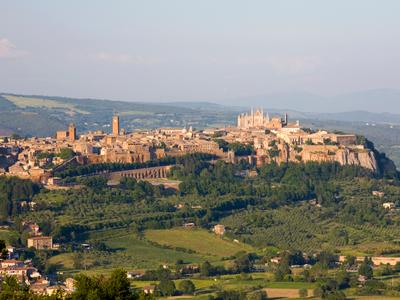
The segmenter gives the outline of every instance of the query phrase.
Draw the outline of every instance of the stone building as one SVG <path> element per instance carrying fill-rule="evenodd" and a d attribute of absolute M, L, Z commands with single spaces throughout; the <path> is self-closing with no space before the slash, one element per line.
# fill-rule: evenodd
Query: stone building
<path fill-rule="evenodd" d="M 263 109 L 258 109 L 254 112 L 252 108 L 250 114 L 246 113 L 243 113 L 238 116 L 238 128 L 246 129 L 250 128 L 265 127 L 270 121 L 270 119 L 267 113 L 267 116 L 264 115 Z"/>
<path fill-rule="evenodd" d="M 56 139 L 59 140 L 67 140 L 67 139 L 69 136 L 69 132 L 65 130 L 63 131 L 57 131 L 56 134 Z"/>
<path fill-rule="evenodd" d="M 77 139 L 77 130 L 75 124 L 71 123 L 68 128 L 69 138 L 70 141 L 73 142 Z"/>
<path fill-rule="evenodd" d="M 53 247 L 53 242 L 52 237 L 48 236 L 36 236 L 27 239 L 27 244 L 28 248 L 31 248 L 32 247 L 38 250 L 48 249 L 52 249 Z"/>
<path fill-rule="evenodd" d="M 287 113 L 283 119 L 275 117 L 271 119 L 268 114 L 264 115 L 263 109 L 260 108 L 255 111 L 252 108 L 250 114 L 246 113 L 240 114 L 237 119 L 237 124 L 238 128 L 243 129 L 254 129 L 259 128 L 276 129 L 280 129 L 288 124 Z"/>
<path fill-rule="evenodd" d="M 114 136 L 118 136 L 120 133 L 120 124 L 119 115 L 118 117 L 117 115 L 113 117 L 112 122 L 112 132 Z"/>
<path fill-rule="evenodd" d="M 225 234 L 225 226 L 221 224 L 216 224 L 218 225 L 215 225 L 213 229 L 214 233 L 221 236 Z"/>

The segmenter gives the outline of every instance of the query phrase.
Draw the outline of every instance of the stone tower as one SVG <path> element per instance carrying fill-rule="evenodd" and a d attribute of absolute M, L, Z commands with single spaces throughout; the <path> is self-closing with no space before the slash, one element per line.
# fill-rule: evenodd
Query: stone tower
<path fill-rule="evenodd" d="M 68 132 L 69 139 L 71 142 L 75 142 L 73 141 L 77 140 L 76 128 L 75 124 L 71 123 L 70 125 L 69 123 Z"/>
<path fill-rule="evenodd" d="M 112 120 L 112 131 L 113 135 L 118 136 L 120 133 L 120 123 L 119 116 L 115 115 Z"/>

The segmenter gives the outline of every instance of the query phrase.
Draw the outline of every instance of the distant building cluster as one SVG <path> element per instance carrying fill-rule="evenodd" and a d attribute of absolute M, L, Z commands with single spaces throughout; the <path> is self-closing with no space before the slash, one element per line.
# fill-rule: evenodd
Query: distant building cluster
<path fill-rule="evenodd" d="M 42 275 L 36 268 L 32 266 L 32 262 L 29 260 L 22 261 L 14 258 L 2 260 L 0 262 L 0 278 L 7 276 L 11 276 L 16 277 L 19 283 L 28 285 L 31 291 L 38 294 L 47 295 L 52 295 L 59 291 L 66 293 L 72 293 L 75 288 L 75 280 L 72 278 L 67 278 L 64 283 L 54 282 L 48 278 Z"/>
<path fill-rule="evenodd" d="M 237 127 L 211 128 L 196 131 L 192 128 L 160 128 L 152 130 L 140 130 L 128 133 L 124 128 L 120 129 L 120 117 L 116 115 L 111 119 L 111 135 L 101 131 L 91 131 L 78 135 L 76 126 L 71 123 L 65 131 L 57 131 L 55 137 L 22 139 L 14 140 L 9 137 L 4 137 L 0 144 L 0 173 L 40 181 L 49 185 L 57 185 L 58 179 L 53 176 L 54 170 L 61 170 L 71 163 L 85 164 L 108 163 L 141 163 L 170 156 L 174 157 L 184 155 L 188 153 L 208 153 L 232 163 L 236 162 L 241 159 L 246 159 L 251 163 L 260 165 L 274 161 L 279 162 L 336 161 L 342 164 L 356 164 L 375 171 L 377 167 L 372 153 L 362 145 L 357 145 L 357 137 L 352 134 L 340 134 L 323 131 L 312 131 L 302 129 L 299 122 L 290 123 L 287 114 L 282 117 L 271 117 L 261 109 L 252 109 L 250 113 L 240 114 L 237 119 Z M 255 151 L 245 157 L 220 145 L 222 141 L 228 144 L 238 144 L 251 145 Z M 72 158 L 66 158 L 59 154 L 67 148 L 75 154 Z"/>
<path fill-rule="evenodd" d="M 66 293 L 70 293 L 74 291 L 75 280 L 72 278 L 67 278 L 63 283 L 57 282 L 48 278 L 37 269 L 33 265 L 31 260 L 21 260 L 22 249 L 19 249 L 12 246 L 6 246 L 7 256 L 5 259 L 0 259 L 0 280 L 7 276 L 15 276 L 19 283 L 28 285 L 31 291 L 38 294 L 47 295 L 52 295 L 60 290 Z M 27 240 L 27 247 L 37 250 L 51 250 L 58 249 L 59 245 L 53 243 L 52 237 L 43 235 L 38 224 L 34 222 L 27 221 L 23 221 L 22 226 L 30 235 Z"/>
<path fill-rule="evenodd" d="M 77 132 L 75 124 L 71 123 L 68 128 L 68 130 L 62 131 L 57 131 L 56 134 L 56 139 L 59 140 L 68 140 L 72 142 L 74 142 L 77 138 Z"/>

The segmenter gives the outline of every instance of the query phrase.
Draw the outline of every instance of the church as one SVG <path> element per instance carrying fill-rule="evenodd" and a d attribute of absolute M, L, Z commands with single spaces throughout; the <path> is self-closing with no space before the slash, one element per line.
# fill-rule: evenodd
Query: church
<path fill-rule="evenodd" d="M 262 128 L 271 129 L 280 129 L 288 124 L 288 118 L 286 113 L 283 120 L 277 117 L 271 118 L 269 117 L 268 112 L 265 116 L 262 108 L 258 108 L 255 112 L 252 108 L 250 114 L 246 113 L 243 113 L 238 116 L 237 123 L 238 128 L 243 129 L 264 129 Z"/>

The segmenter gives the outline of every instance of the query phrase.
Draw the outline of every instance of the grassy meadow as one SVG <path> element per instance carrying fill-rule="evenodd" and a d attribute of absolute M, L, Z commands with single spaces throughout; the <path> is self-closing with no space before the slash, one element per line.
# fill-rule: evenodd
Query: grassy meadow
<path fill-rule="evenodd" d="M 224 238 L 219 237 L 203 229 L 195 229 L 173 228 L 174 229 L 160 230 L 146 230 L 145 235 L 146 239 L 161 245 L 164 245 L 175 248 L 183 248 L 192 250 L 202 255 L 210 256 L 214 256 L 222 258 L 231 256 L 240 251 L 250 252 L 255 250 L 250 246 L 245 244 L 234 242 Z"/>
<path fill-rule="evenodd" d="M 17 240 L 19 236 L 17 232 L 12 230 L 4 229 L 0 229 L 0 240 L 4 240 L 6 243 L 11 244 Z"/>
<path fill-rule="evenodd" d="M 125 230 L 110 230 L 92 233 L 88 239 L 89 242 L 98 241 L 104 242 L 109 251 L 91 251 L 83 255 L 85 261 L 90 269 L 90 273 L 102 273 L 106 270 L 111 270 L 123 266 L 126 270 L 158 268 L 161 265 L 175 265 L 177 260 L 182 260 L 186 263 L 201 263 L 207 260 L 213 263 L 222 263 L 222 258 L 230 256 L 240 251 L 250 251 L 254 248 L 244 244 L 239 244 L 217 237 L 212 233 L 205 230 L 186 230 L 178 228 L 179 229 L 161 230 L 150 230 L 145 232 L 145 237 L 139 236 L 133 232 L 128 232 Z M 50 258 L 50 262 L 60 266 L 63 271 L 75 272 L 73 265 L 73 253 L 63 253 Z"/>
<path fill-rule="evenodd" d="M 55 109 L 65 109 L 70 111 L 77 112 L 83 114 L 89 114 L 89 112 L 77 109 L 73 104 L 60 102 L 58 101 L 48 99 L 32 97 L 26 97 L 10 95 L 4 95 L 2 96 L 17 106 L 21 108 L 33 107 L 37 107 Z"/>

